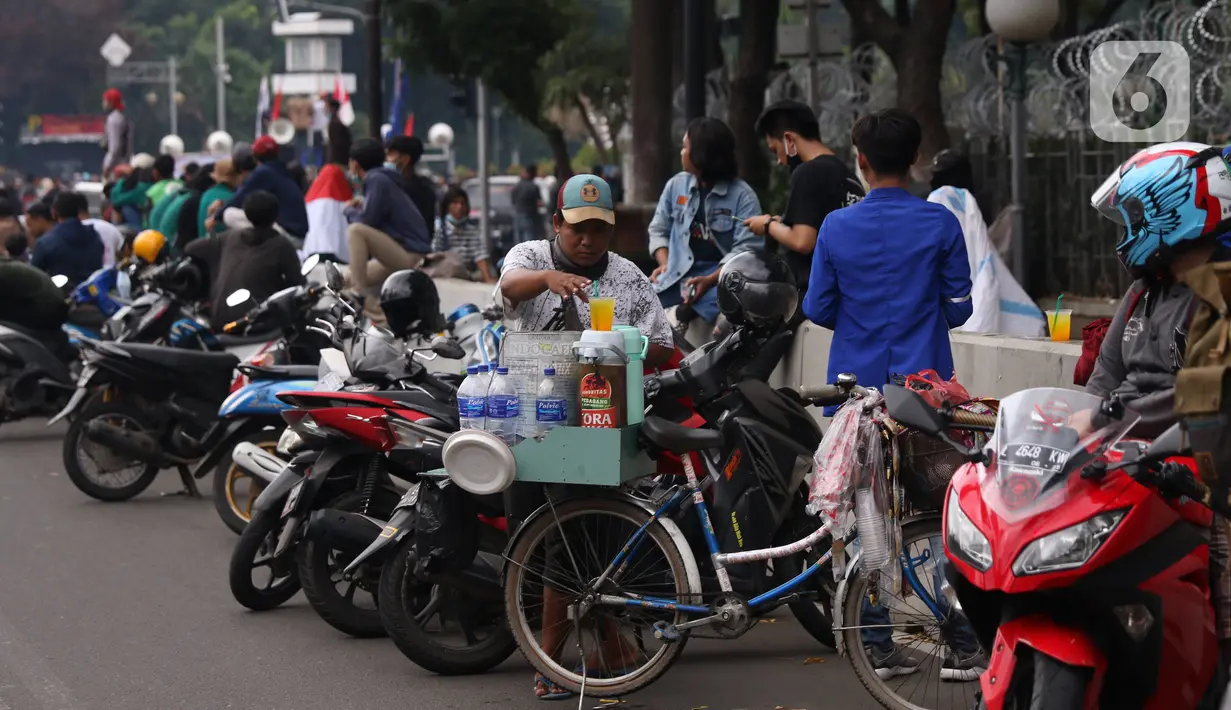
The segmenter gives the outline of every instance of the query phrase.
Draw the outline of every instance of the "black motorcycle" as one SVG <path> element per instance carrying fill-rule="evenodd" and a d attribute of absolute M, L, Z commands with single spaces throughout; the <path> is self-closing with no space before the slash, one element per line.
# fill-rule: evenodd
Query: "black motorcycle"
<path fill-rule="evenodd" d="M 84 363 L 76 393 L 51 423 L 73 416 L 62 448 L 67 475 L 81 491 L 102 501 L 126 500 L 147 489 L 161 469 L 176 468 L 188 495 L 200 497 L 195 481 L 211 471 L 238 443 L 249 435 L 253 422 L 248 419 L 218 419 L 219 408 L 232 391 L 239 359 L 230 353 L 122 342 L 82 339 Z M 255 309 L 253 322 L 265 320 L 280 326 L 286 350 L 309 359 L 319 355 L 320 340 L 307 321 L 308 308 L 322 296 L 323 287 L 300 287 L 279 292 Z M 305 374 L 297 370 L 283 372 L 278 368 L 266 369 L 264 376 L 275 379 Z M 261 370 L 249 370 L 254 376 L 261 377 Z"/>

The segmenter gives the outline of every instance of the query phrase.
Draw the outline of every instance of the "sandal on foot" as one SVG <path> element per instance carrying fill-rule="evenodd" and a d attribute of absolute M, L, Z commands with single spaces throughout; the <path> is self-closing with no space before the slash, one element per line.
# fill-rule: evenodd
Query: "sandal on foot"
<path fill-rule="evenodd" d="M 573 693 L 555 684 L 544 675 L 538 672 L 535 677 L 535 693 L 538 700 L 551 701 L 565 700 L 572 697 Z"/>

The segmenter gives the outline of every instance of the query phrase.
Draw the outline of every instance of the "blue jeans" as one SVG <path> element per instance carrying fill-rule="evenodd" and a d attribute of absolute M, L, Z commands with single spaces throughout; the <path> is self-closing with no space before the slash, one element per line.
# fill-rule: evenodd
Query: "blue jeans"
<path fill-rule="evenodd" d="M 892 623 L 888 610 L 880 605 L 873 606 L 865 596 L 860 620 L 857 625 L 884 624 L 883 628 L 865 629 L 861 632 L 865 646 L 874 646 L 884 652 L 892 652 L 894 645 L 892 637 L 893 629 L 887 626 Z M 949 640 L 951 647 L 965 657 L 979 650 L 979 644 L 972 627 L 964 615 L 959 613 L 953 616 L 951 628 L 952 636 Z M 948 616 L 951 611 L 941 589 L 942 573 L 938 563 L 933 576 L 932 592 L 937 606 Z M 943 560 L 945 556 L 943 541 L 939 535 L 929 539 L 930 554 L 935 561 Z M 904 579 L 902 583 L 904 587 L 910 583 Z"/>
<path fill-rule="evenodd" d="M 120 208 L 120 212 L 122 217 L 124 226 L 140 231 L 142 227 L 142 213 L 140 209 L 134 206 L 125 206 Z"/>
<path fill-rule="evenodd" d="M 714 262 L 697 262 L 680 280 L 659 294 L 660 303 L 665 309 L 683 304 L 683 296 L 681 289 L 689 278 L 709 275 L 718 269 L 720 265 Z M 712 323 L 717 319 L 719 313 L 716 301 L 717 288 L 715 287 L 707 290 L 692 306 L 697 315 L 707 322 Z"/>
<path fill-rule="evenodd" d="M 531 216 L 529 215 L 517 214 L 514 219 L 514 233 L 516 243 L 538 240 L 543 238 L 543 220 L 537 215 Z"/>

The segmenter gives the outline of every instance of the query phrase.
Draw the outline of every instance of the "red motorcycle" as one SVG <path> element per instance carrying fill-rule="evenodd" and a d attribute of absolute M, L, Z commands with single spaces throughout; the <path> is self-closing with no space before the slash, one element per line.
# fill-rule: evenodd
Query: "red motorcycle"
<path fill-rule="evenodd" d="M 970 620 L 991 660 L 981 679 L 982 707 L 989 710 L 1216 709 L 1227 683 L 1219 655 L 1210 590 L 1208 532 L 1212 513 L 1194 501 L 1208 501 L 1208 490 L 1185 464 L 1178 425 L 1150 445 L 1122 440 L 1140 417 L 1081 391 L 1032 388 L 1001 401 L 995 434 L 985 452 L 967 451 L 972 460 L 951 481 L 944 515 L 946 575 L 959 607 Z M 885 393 L 889 414 L 902 423 L 946 440 L 951 418 L 947 411 L 933 409 L 913 392 L 890 385 Z M 1110 424 L 1089 433 L 1078 423 L 1099 412 Z"/>

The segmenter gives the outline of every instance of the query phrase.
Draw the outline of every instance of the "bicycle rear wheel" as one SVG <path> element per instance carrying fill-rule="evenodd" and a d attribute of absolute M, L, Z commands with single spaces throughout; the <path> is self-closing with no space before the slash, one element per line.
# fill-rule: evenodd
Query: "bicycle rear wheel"
<path fill-rule="evenodd" d="M 962 662 L 979 653 L 973 634 L 961 613 L 950 609 L 944 599 L 936 600 L 934 583 L 942 573 L 931 553 L 929 541 L 942 535 L 940 518 L 930 518 L 905 524 L 902 528 L 902 551 L 919 583 L 917 587 L 910 584 L 904 574 L 900 594 L 876 589 L 877 608 L 872 607 L 869 600 L 869 577 L 861 572 L 851 577 L 843 606 L 841 631 L 847 656 L 858 678 L 879 703 L 890 710 L 967 710 L 977 704 L 978 668 L 962 669 Z M 887 643 L 894 649 L 888 657 L 876 647 Z M 945 612 L 944 618 L 937 618 L 928 602 Z"/>
<path fill-rule="evenodd" d="M 537 671 L 562 688 L 594 697 L 612 697 L 635 692 L 657 681 L 679 657 L 688 638 L 686 632 L 673 642 L 658 641 L 654 634 L 654 623 L 679 624 L 687 618 L 683 612 L 628 606 L 593 605 L 579 614 L 580 603 L 594 593 L 627 596 L 633 594 L 676 603 L 688 603 L 691 594 L 681 553 L 662 525 L 651 525 L 643 539 L 599 591 L 593 584 L 636 531 L 650 519 L 650 514 L 634 504 L 617 499 L 596 497 L 566 501 L 527 523 L 511 553 L 505 581 L 505 599 L 510 625 L 519 647 Z"/>

